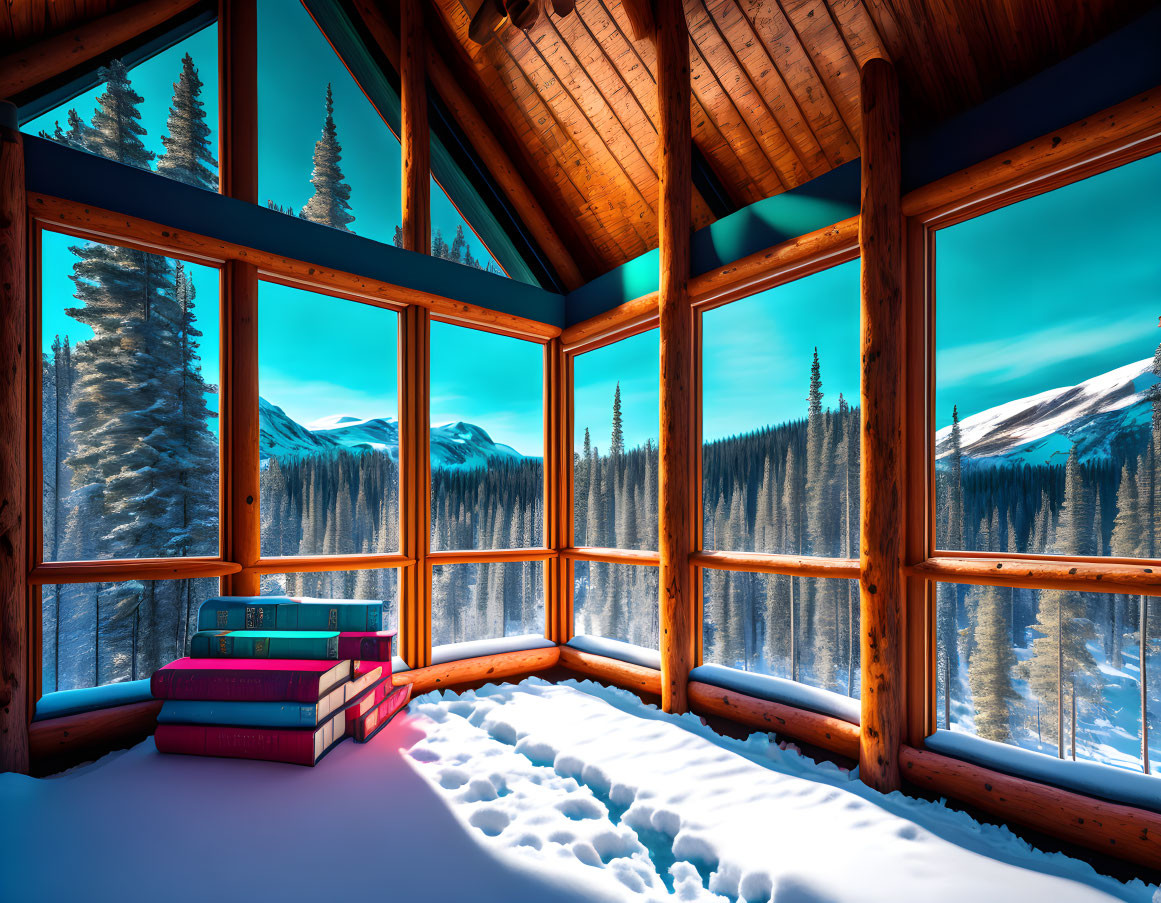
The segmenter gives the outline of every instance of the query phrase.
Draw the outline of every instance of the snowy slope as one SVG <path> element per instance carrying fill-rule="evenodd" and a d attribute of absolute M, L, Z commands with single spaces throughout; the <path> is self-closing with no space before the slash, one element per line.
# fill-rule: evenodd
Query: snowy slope
<path fill-rule="evenodd" d="M 349 414 L 331 415 L 304 426 L 292 419 L 280 408 L 260 397 L 261 460 L 265 461 L 272 457 L 287 459 L 299 458 L 344 449 L 358 451 L 379 451 L 398 459 L 398 422 L 392 418 L 363 419 Z M 487 432 L 479 426 L 462 422 L 455 422 L 431 428 L 432 465 L 436 467 L 453 468 L 479 467 L 495 460 L 521 461 L 524 456 L 510 446 L 494 442 Z"/>
<path fill-rule="evenodd" d="M 1082 461 L 1109 456 L 1114 440 L 1139 436 L 1150 420 L 1151 407 L 1144 395 L 1146 389 L 1158 381 L 1152 370 L 1152 359 L 1145 359 L 1091 378 L 1077 385 L 1056 388 L 979 412 L 960 420 L 961 443 L 965 456 L 977 464 L 1042 463 L 1063 463 L 1075 442 Z M 937 459 L 950 454 L 950 425 L 936 433 Z"/>

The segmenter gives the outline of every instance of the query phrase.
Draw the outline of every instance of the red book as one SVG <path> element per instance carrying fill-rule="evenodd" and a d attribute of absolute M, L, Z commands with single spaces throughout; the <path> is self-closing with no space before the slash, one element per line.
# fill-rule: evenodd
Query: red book
<path fill-rule="evenodd" d="M 376 632 L 340 632 L 338 643 L 338 658 L 343 659 L 380 662 L 390 662 L 392 657 L 392 642 L 396 631 L 378 631 Z"/>
<path fill-rule="evenodd" d="M 315 765 L 321 756 L 345 736 L 345 715 L 341 711 L 315 729 L 285 729 L 189 724 L 159 724 L 154 736 L 157 749 L 164 753 L 228 757 L 272 761 L 311 766 Z"/>
<path fill-rule="evenodd" d="M 395 688 L 389 676 L 375 682 L 363 692 L 351 696 L 352 701 L 344 707 L 347 720 L 346 730 L 347 736 L 354 736 L 354 723 L 382 703 Z"/>
<path fill-rule="evenodd" d="M 407 683 L 394 688 L 384 700 L 361 717 L 353 718 L 354 726 L 352 734 L 357 742 L 366 742 L 379 730 L 383 728 L 392 718 L 408 704 L 413 684 Z"/>
<path fill-rule="evenodd" d="M 315 703 L 350 678 L 351 662 L 346 660 L 210 659 L 183 658 L 170 663 L 153 674 L 151 681 L 151 691 L 154 698 L 161 699 L 232 701 L 266 701 Z"/>

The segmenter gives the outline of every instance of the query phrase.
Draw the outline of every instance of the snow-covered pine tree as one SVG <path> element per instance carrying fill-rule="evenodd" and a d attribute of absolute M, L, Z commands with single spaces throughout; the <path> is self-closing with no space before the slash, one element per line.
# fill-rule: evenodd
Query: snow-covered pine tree
<path fill-rule="evenodd" d="M 340 165 L 342 149 L 337 137 L 337 130 L 334 119 L 332 86 L 328 83 L 325 99 L 325 114 L 322 134 L 316 143 L 313 156 L 313 168 L 310 180 L 314 188 L 314 194 L 301 211 L 302 218 L 346 231 L 351 231 L 349 227 L 354 220 L 350 205 L 351 188 L 345 181 Z"/>
<path fill-rule="evenodd" d="M 126 65 L 120 60 L 112 60 L 108 67 L 102 67 L 97 75 L 107 88 L 97 99 L 98 105 L 92 119 L 92 127 L 82 132 L 84 148 L 101 156 L 148 171 L 155 155 L 144 146 L 141 138 L 146 132 L 140 122 L 141 116 L 139 108 L 144 99 L 132 89 Z"/>
<path fill-rule="evenodd" d="M 1003 743 L 1010 739 L 1010 727 L 1011 703 L 1020 698 L 1014 687 L 1012 677 L 1017 660 L 1010 644 L 1010 630 L 1007 613 L 1008 606 L 1002 589 L 994 586 L 972 588 L 975 598 L 972 638 L 973 653 L 968 664 L 968 677 L 975 709 L 975 725 L 978 736 Z"/>
<path fill-rule="evenodd" d="M 624 454 L 624 444 L 623 421 L 620 385 L 618 380 L 616 385 L 613 403 L 612 425 L 610 449 L 611 455 L 616 461 Z"/>
<path fill-rule="evenodd" d="M 816 346 L 813 352 L 808 397 L 806 459 L 805 464 L 806 538 L 809 550 L 815 554 L 822 555 L 828 554 L 827 541 L 830 537 L 828 511 L 826 500 L 827 465 L 824 436 L 825 429 L 822 400 L 820 363 Z"/>
<path fill-rule="evenodd" d="M 168 134 L 161 138 L 166 151 L 158 158 L 157 169 L 158 173 L 196 187 L 216 190 L 218 183 L 216 171 L 217 163 L 212 152 L 210 142 L 211 131 L 207 121 L 201 94 L 203 85 L 192 57 L 187 52 L 182 59 L 182 71 L 174 85 L 174 92 L 167 123 Z"/>
<path fill-rule="evenodd" d="M 79 150 L 91 150 L 90 145 L 92 130 L 75 109 L 70 109 L 67 114 L 67 131 L 62 129 L 58 120 L 54 125 L 54 129 L 51 134 L 43 130 L 39 133 L 41 137 L 47 138 L 64 145 Z"/>

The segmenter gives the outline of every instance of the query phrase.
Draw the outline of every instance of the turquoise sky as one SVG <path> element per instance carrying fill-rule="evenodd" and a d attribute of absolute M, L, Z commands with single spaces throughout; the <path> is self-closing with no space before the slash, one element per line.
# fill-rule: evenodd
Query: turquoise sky
<path fill-rule="evenodd" d="M 612 413 L 616 387 L 619 382 L 622 395 L 622 416 L 625 446 L 630 448 L 640 445 L 648 438 L 657 443 L 659 432 L 659 331 L 654 329 L 628 339 L 577 356 L 574 361 L 574 448 L 577 453 L 581 453 L 585 427 L 590 429 L 592 443 L 604 453 L 609 451 L 611 439 Z"/>
<path fill-rule="evenodd" d="M 1161 315 L 1161 154 L 1136 162 L 937 232 L 936 279 L 936 428 L 950 424 L 953 403 L 962 417 L 1001 403 L 1080 381 L 1152 355 L 1161 339 L 1157 318 Z"/>

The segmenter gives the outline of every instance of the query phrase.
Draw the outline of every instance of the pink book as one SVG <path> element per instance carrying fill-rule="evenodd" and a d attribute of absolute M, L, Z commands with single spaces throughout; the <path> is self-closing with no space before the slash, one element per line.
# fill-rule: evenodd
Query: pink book
<path fill-rule="evenodd" d="M 387 676 L 376 682 L 363 692 L 352 697 L 352 701 L 344 708 L 347 718 L 347 736 L 353 736 L 354 722 L 382 703 L 394 689 L 391 679 Z"/>
<path fill-rule="evenodd" d="M 357 742 L 366 742 L 379 730 L 383 728 L 393 717 L 407 705 L 411 694 L 412 684 L 406 683 L 394 688 L 391 692 L 387 694 L 384 700 L 361 717 L 353 719 L 354 727 L 351 734 Z"/>
<path fill-rule="evenodd" d="M 324 753 L 346 736 L 344 712 L 340 712 L 315 729 L 285 729 L 189 724 L 159 724 L 154 736 L 156 747 L 162 753 L 228 757 L 272 761 L 311 766 L 315 765 Z"/>
<path fill-rule="evenodd" d="M 378 631 L 376 632 L 340 632 L 338 644 L 338 658 L 363 661 L 390 662 L 392 657 L 392 642 L 396 631 Z"/>
<path fill-rule="evenodd" d="M 242 659 L 199 659 L 183 658 L 170 663 L 153 674 L 151 681 L 151 692 L 155 699 L 230 701 L 265 701 L 315 703 L 351 677 L 351 664 L 350 660 Z"/>

